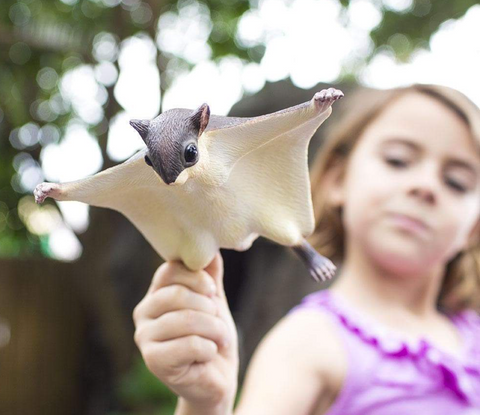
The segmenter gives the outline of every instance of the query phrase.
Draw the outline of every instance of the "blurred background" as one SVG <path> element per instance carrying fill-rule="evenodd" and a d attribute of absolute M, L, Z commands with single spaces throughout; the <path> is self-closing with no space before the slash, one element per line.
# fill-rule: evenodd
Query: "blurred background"
<path fill-rule="evenodd" d="M 35 204 L 32 191 L 39 182 L 77 180 L 122 162 L 143 146 L 141 138 L 127 123 L 130 118 L 151 118 L 172 107 L 195 108 L 206 101 L 217 115 L 254 116 L 271 112 L 309 100 L 317 90 L 334 85 L 346 93 L 358 87 L 387 88 L 416 82 L 445 84 L 461 90 L 480 106 L 478 79 L 480 68 L 480 4 L 475 0 L 114 0 L 0 0 L 0 414 L 172 415 L 176 398 L 147 372 L 133 342 L 132 310 L 144 295 L 160 259 L 134 227 L 119 213 L 74 202 Z M 224 251 L 226 292 L 240 333 L 241 375 L 256 344 L 266 331 L 306 294 L 318 288 L 301 264 L 285 249 L 260 238 L 248 252 Z M 311 157 L 322 143 L 322 127 L 311 144 Z M 332 123 L 344 100 L 339 102 L 327 123 Z"/>

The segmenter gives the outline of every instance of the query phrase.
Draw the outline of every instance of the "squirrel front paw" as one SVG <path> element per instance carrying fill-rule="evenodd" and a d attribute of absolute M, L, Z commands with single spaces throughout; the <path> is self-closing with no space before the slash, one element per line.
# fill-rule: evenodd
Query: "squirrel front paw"
<path fill-rule="evenodd" d="M 39 204 L 43 203 L 46 198 L 49 197 L 56 198 L 59 194 L 60 189 L 58 185 L 54 183 L 45 183 L 45 182 L 36 186 L 35 190 L 34 191 L 35 202 Z"/>
<path fill-rule="evenodd" d="M 314 95 L 313 99 L 315 104 L 318 109 L 322 112 L 332 105 L 333 102 L 340 99 L 344 96 L 343 92 L 334 88 L 328 88 L 330 89 L 325 89 L 318 92 Z"/>

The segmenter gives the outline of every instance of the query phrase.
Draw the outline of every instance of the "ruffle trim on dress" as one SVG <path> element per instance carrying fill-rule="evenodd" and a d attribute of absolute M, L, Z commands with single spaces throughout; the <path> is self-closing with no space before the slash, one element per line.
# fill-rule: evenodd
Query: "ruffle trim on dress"
<path fill-rule="evenodd" d="M 338 296 L 328 290 L 323 290 L 309 295 L 295 308 L 316 308 L 320 307 L 329 311 L 336 316 L 342 325 L 365 343 L 376 349 L 384 355 L 393 358 L 408 358 L 413 360 L 420 369 L 430 377 L 455 393 L 458 397 L 474 407 L 480 407 L 480 316 L 472 310 L 464 311 L 450 318 L 461 333 L 464 348 L 463 359 L 456 357 L 441 350 L 425 339 L 412 340 L 403 338 L 397 333 L 387 328 L 382 327 L 367 317 L 358 314 Z"/>

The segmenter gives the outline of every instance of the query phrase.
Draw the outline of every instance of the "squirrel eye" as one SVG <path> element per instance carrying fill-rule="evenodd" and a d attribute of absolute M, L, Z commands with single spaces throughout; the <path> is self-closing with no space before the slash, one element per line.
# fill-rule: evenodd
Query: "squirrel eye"
<path fill-rule="evenodd" d="M 152 163 L 150 159 L 146 154 L 144 158 L 146 163 L 146 164 L 152 167 Z"/>
<path fill-rule="evenodd" d="M 198 152 L 197 148 L 195 144 L 189 144 L 185 149 L 184 157 L 186 162 L 189 163 L 195 162 L 197 158 Z"/>

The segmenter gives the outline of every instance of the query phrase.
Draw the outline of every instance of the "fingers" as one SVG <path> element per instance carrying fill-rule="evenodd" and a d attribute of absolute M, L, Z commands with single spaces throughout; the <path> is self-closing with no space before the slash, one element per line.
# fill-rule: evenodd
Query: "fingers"
<path fill-rule="evenodd" d="M 207 273 L 211 276 L 214 281 L 216 285 L 217 291 L 216 289 L 216 294 L 222 297 L 225 297 L 223 282 L 224 269 L 223 258 L 219 251 L 211 262 L 204 270 Z"/>
<path fill-rule="evenodd" d="M 200 294 L 207 295 L 212 295 L 217 291 L 217 287 L 215 281 L 209 273 L 205 271 L 193 271 L 189 270 L 181 263 L 177 261 L 163 263 L 156 271 L 149 289 L 147 295 L 163 287 L 175 284 L 183 285 Z"/>
<path fill-rule="evenodd" d="M 162 342 L 187 336 L 196 335 L 215 342 L 220 347 L 225 347 L 230 336 L 229 330 L 225 322 L 219 317 L 199 311 L 187 309 L 167 313 L 155 320 L 144 321 L 137 329 L 135 333 L 135 340 L 137 344 L 147 344 L 153 342 Z"/>
<path fill-rule="evenodd" d="M 223 261 L 219 252 L 205 269 L 200 271 L 191 271 L 178 261 L 171 261 L 165 263 L 157 269 L 147 294 L 134 310 L 133 317 L 136 326 L 135 337 L 135 342 L 143 352 L 154 344 L 158 344 L 193 336 L 215 343 L 217 348 L 226 349 L 234 335 L 230 326 L 234 326 L 228 308 L 223 288 Z M 193 342 L 199 340 L 189 340 Z"/>
<path fill-rule="evenodd" d="M 234 326 L 233 318 L 232 318 L 229 307 L 224 288 L 223 279 L 224 274 L 224 270 L 223 259 L 219 251 L 212 261 L 205 269 L 208 274 L 212 276 L 216 284 L 217 289 L 216 294 L 212 299 L 217 303 L 218 309 L 218 316 L 225 321 L 230 321 L 231 325 Z"/>
<path fill-rule="evenodd" d="M 148 368 L 160 378 L 173 383 L 173 379 L 168 378 L 173 376 L 177 379 L 179 370 L 183 371 L 194 363 L 205 363 L 210 361 L 215 358 L 218 350 L 216 343 L 210 340 L 194 335 L 188 336 L 159 343 L 152 343 L 143 349 L 142 355 Z"/>
<path fill-rule="evenodd" d="M 220 281 L 220 286 L 221 290 L 217 287 L 216 282 L 210 273 L 214 275 L 217 281 L 223 279 L 223 262 L 220 254 L 217 254 L 213 261 L 209 265 L 206 271 L 204 270 L 194 272 L 189 270 L 181 263 L 177 261 L 166 262 L 159 267 L 155 273 L 148 291 L 145 297 L 135 308 L 133 314 L 133 318 L 136 324 L 145 319 L 154 319 L 167 312 L 183 309 L 191 309 L 216 315 L 217 311 L 217 305 L 209 299 L 216 293 L 221 292 L 224 297 L 223 289 L 223 285 Z"/>
<path fill-rule="evenodd" d="M 189 309 L 199 311 L 213 315 L 217 314 L 217 306 L 211 298 L 204 295 L 199 294 L 183 285 L 174 284 L 158 290 L 149 295 L 148 300 L 141 301 L 134 310 L 134 319 L 137 323 L 142 319 L 155 319 L 166 313 L 177 310 Z"/>

